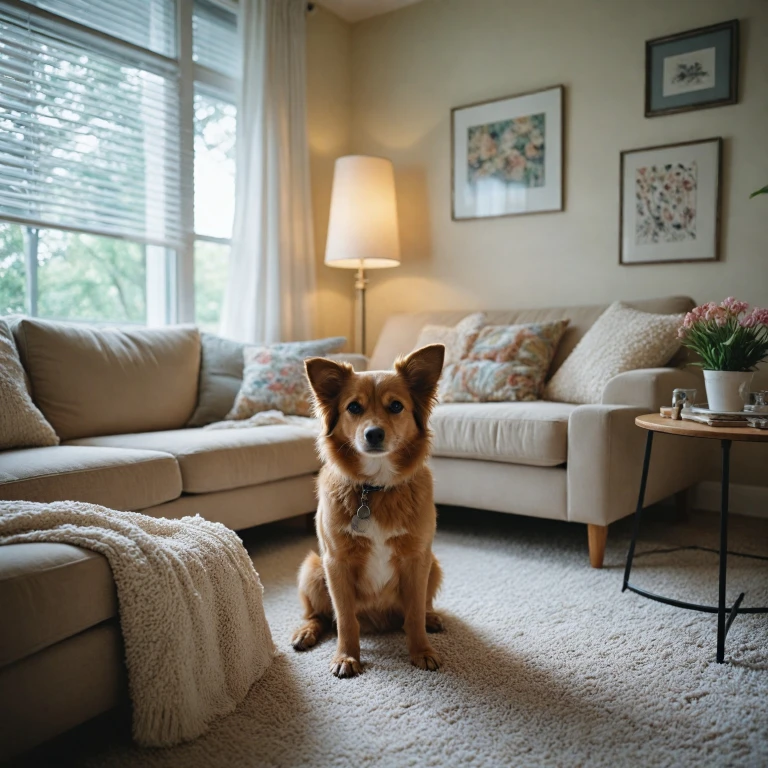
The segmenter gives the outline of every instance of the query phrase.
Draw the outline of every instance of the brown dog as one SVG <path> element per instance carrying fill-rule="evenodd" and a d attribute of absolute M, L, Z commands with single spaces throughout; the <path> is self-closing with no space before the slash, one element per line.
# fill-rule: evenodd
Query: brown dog
<path fill-rule="evenodd" d="M 336 618 L 339 644 L 330 669 L 338 677 L 351 677 L 360 673 L 360 621 L 379 629 L 404 626 L 411 662 L 422 669 L 437 670 L 442 662 L 431 646 L 426 632 L 442 630 L 442 621 L 431 605 L 443 575 L 431 548 L 436 526 L 432 476 L 426 464 L 430 447 L 429 419 L 444 358 L 444 346 L 431 344 L 396 362 L 394 372 L 355 373 L 351 366 L 320 358 L 306 360 L 307 374 L 315 396 L 316 412 L 324 428 L 317 442 L 323 463 L 318 480 L 318 507 L 316 519 L 320 556 L 311 551 L 299 571 L 299 593 L 305 609 L 305 622 L 294 634 L 291 642 L 297 651 L 314 646 Z"/>

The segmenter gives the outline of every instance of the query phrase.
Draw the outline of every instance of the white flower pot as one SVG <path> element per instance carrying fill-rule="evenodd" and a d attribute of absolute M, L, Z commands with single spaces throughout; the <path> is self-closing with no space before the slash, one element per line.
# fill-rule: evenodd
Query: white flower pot
<path fill-rule="evenodd" d="M 708 406 L 711 411 L 722 412 L 733 412 L 742 411 L 747 400 L 750 386 L 754 373 L 750 372 L 704 370 L 704 375 Z"/>

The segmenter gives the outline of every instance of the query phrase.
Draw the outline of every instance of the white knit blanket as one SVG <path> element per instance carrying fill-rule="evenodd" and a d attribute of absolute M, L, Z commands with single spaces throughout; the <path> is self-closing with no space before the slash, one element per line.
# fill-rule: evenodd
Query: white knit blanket
<path fill-rule="evenodd" d="M 291 415 L 287 415 L 277 410 L 267 410 L 255 414 L 248 418 L 239 420 L 226 420 L 212 423 L 203 427 L 204 430 L 221 430 L 242 429 L 272 425 L 292 425 L 307 429 L 315 434 L 319 433 L 320 427 L 319 421 L 313 418 Z"/>
<path fill-rule="evenodd" d="M 263 607 L 263 588 L 250 558 L 236 534 L 221 524 L 209 522 L 198 516 L 174 520 L 150 517 L 139 513 L 119 512 L 92 504 L 68 501 L 47 504 L 19 501 L 0 501 L 0 544 L 28 542 L 61 542 L 98 552 L 108 559 L 116 585 L 132 707 L 134 739 L 143 746 L 169 746 L 200 736 L 214 718 L 231 713 L 268 667 L 275 652 Z"/>

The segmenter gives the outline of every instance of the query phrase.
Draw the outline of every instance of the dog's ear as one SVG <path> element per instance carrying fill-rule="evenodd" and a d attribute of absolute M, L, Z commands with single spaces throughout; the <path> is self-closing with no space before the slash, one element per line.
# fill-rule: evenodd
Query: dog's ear
<path fill-rule="evenodd" d="M 335 427 L 338 420 L 338 399 L 345 384 L 354 371 L 351 365 L 337 362 L 323 358 L 316 357 L 307 359 L 305 363 L 306 374 L 314 394 L 315 406 L 315 415 L 323 421 L 326 434 L 330 435 Z"/>
<path fill-rule="evenodd" d="M 414 402 L 414 416 L 419 430 L 424 431 L 430 413 L 436 402 L 437 385 L 443 367 L 445 348 L 442 344 L 434 344 L 423 347 L 396 361 L 395 369 L 405 380 Z"/>

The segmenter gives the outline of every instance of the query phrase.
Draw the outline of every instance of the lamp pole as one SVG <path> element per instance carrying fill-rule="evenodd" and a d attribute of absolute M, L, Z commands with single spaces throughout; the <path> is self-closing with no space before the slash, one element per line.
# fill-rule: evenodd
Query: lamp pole
<path fill-rule="evenodd" d="M 367 280 L 364 270 L 364 261 L 361 257 L 359 266 L 357 271 L 355 285 L 359 301 L 358 311 L 359 315 L 358 327 L 360 331 L 359 337 L 360 341 L 360 353 L 366 355 L 366 302 L 365 304 Z"/>

